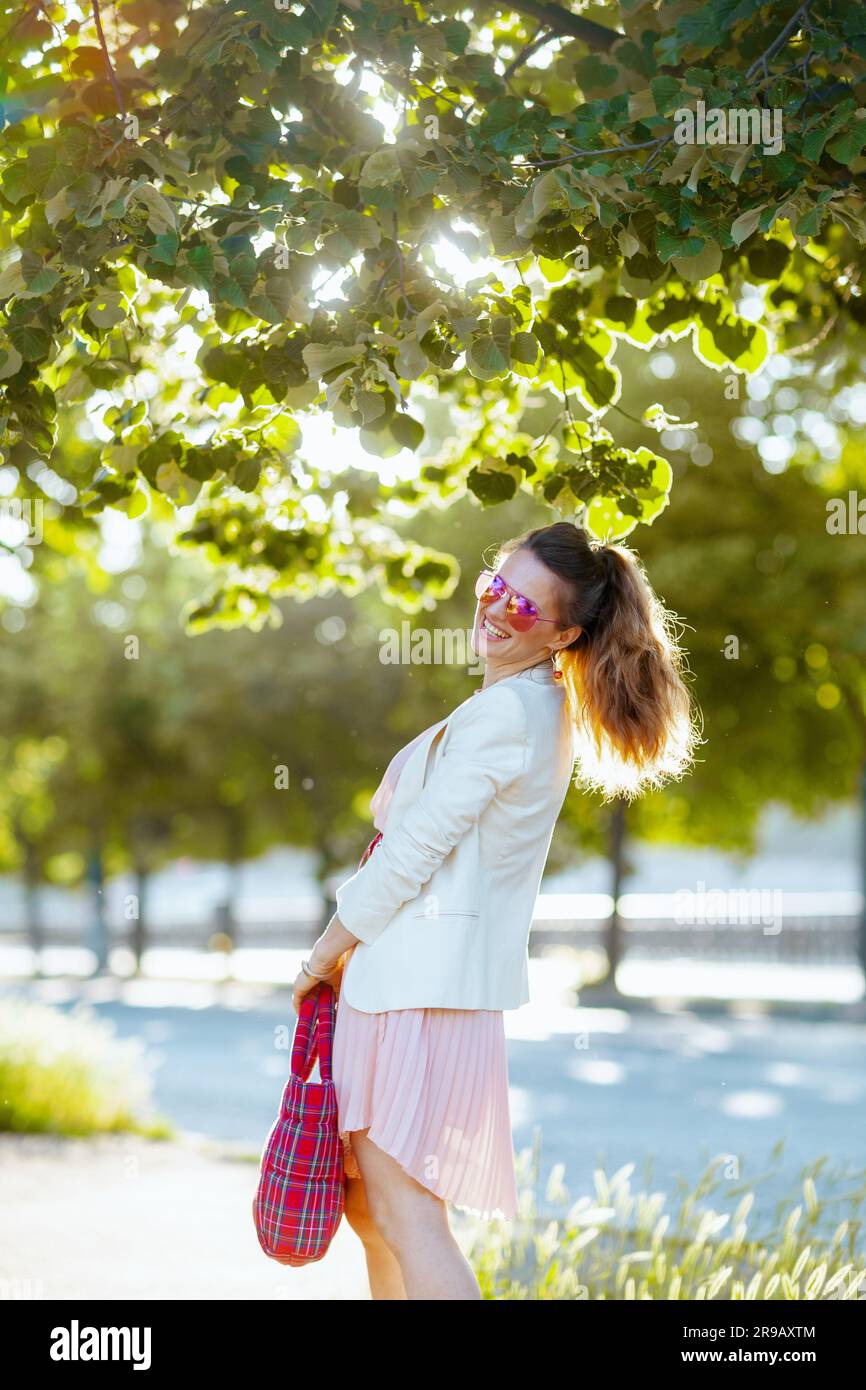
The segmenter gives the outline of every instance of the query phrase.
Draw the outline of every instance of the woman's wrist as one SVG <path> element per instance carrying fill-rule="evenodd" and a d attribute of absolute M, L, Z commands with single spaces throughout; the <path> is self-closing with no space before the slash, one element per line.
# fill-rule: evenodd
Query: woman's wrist
<path fill-rule="evenodd" d="M 350 935 L 334 913 L 324 933 L 317 939 L 307 960 L 308 969 L 316 975 L 327 975 L 337 968 L 341 956 L 358 941 Z"/>
<path fill-rule="evenodd" d="M 306 961 L 309 971 L 316 975 L 323 976 L 331 973 L 336 968 L 338 957 L 334 957 L 333 952 L 321 949 L 319 940 L 317 941 Z"/>
<path fill-rule="evenodd" d="M 306 960 L 301 963 L 301 971 L 310 978 L 316 980 L 323 980 L 328 978 L 333 972 L 333 968 L 329 966 L 320 968 L 318 964 L 310 960 Z"/>

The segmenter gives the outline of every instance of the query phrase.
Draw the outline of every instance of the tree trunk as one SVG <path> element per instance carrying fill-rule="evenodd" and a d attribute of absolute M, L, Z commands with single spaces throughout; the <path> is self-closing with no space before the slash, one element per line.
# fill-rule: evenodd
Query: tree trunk
<path fill-rule="evenodd" d="M 41 976 L 41 952 L 44 946 L 44 931 L 42 918 L 40 892 L 40 868 L 39 855 L 36 847 L 29 839 L 19 836 L 24 849 L 24 864 L 23 868 L 24 888 L 25 921 L 27 934 L 34 960 L 33 975 Z"/>
<path fill-rule="evenodd" d="M 613 901 L 607 936 L 608 974 L 608 986 L 616 990 L 616 973 L 623 957 L 622 924 L 619 905 L 625 874 L 626 803 L 624 799 L 619 799 L 614 806 L 611 817 L 609 851 L 611 870 L 611 896 Z"/>
<path fill-rule="evenodd" d="M 140 975 L 143 954 L 146 948 L 147 936 L 146 918 L 147 896 L 149 877 L 147 866 L 139 859 L 135 865 L 135 874 L 137 909 L 136 915 L 133 921 L 132 936 L 132 946 L 135 962 L 135 974 Z"/>
<path fill-rule="evenodd" d="M 242 814 L 236 807 L 226 809 L 226 848 L 227 880 L 225 897 L 216 910 L 216 930 L 228 938 L 229 944 L 227 955 L 236 948 L 238 931 L 236 909 L 239 892 L 241 867 L 243 860 L 245 844 L 244 823 Z"/>
<path fill-rule="evenodd" d="M 109 949 L 107 923 L 105 913 L 104 870 L 101 840 L 95 839 L 92 847 L 87 870 L 87 880 L 91 888 L 92 897 L 90 915 L 89 945 L 96 958 L 96 964 L 93 973 L 95 975 L 106 973 L 109 965 Z"/>
<path fill-rule="evenodd" d="M 590 50 L 606 52 L 621 38 L 625 37 L 623 33 L 606 27 L 583 17 L 558 4 L 552 3 L 541 3 L 537 0 L 522 0 L 510 7 L 518 12 L 534 18 L 545 28 L 556 34 L 581 39 Z"/>

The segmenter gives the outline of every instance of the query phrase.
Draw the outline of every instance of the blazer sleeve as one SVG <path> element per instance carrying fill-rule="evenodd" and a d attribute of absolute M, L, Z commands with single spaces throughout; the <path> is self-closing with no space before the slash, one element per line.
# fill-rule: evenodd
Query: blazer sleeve
<path fill-rule="evenodd" d="M 395 824 L 387 823 L 380 842 L 362 868 L 336 890 L 337 916 L 350 933 L 369 945 L 382 933 L 399 907 L 416 897 L 425 883 L 498 792 L 523 772 L 528 754 L 528 723 L 522 700 L 513 689 L 492 687 L 478 693 L 451 715 L 442 752 L 424 788 Z"/>

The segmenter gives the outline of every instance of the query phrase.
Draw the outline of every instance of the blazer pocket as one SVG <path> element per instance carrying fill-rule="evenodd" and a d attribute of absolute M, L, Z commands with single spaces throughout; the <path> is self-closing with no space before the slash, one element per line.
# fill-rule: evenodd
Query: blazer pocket
<path fill-rule="evenodd" d="M 440 917 L 445 916 L 478 917 L 480 914 L 480 910 L 465 909 L 457 908 L 441 908 L 436 911 L 419 911 L 412 914 L 413 917 L 435 920 Z"/>

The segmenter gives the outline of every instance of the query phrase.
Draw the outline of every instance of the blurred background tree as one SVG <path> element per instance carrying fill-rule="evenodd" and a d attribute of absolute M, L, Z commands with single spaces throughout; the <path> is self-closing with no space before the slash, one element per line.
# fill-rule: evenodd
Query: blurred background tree
<path fill-rule="evenodd" d="M 181 853 L 239 863 L 278 843 L 314 849 L 320 882 L 356 858 L 370 832 L 369 797 L 394 750 L 469 694 L 464 665 L 384 664 L 381 633 L 401 625 L 467 633 L 474 575 L 504 537 L 563 515 L 635 544 L 667 605 L 680 615 L 707 741 L 689 779 L 627 808 L 572 794 L 551 847 L 552 870 L 590 852 L 609 853 L 614 899 L 627 875 L 629 837 L 750 851 L 762 810 L 774 802 L 809 816 L 855 794 L 864 756 L 862 530 L 829 530 L 826 505 L 864 487 L 863 92 L 864 8 L 851 3 L 601 5 L 588 18 L 559 7 L 315 3 L 281 13 L 270 4 L 115 4 L 110 50 L 100 45 L 92 12 L 78 20 L 52 1 L 5 16 L 8 122 L 0 134 L 0 497 L 43 506 L 38 544 L 0 526 L 0 857 L 25 876 L 32 938 L 39 938 L 38 881 L 92 884 L 96 951 L 104 959 L 103 880 L 123 867 L 137 874 L 137 942 L 146 930 L 148 875 Z M 785 149 L 674 143 L 673 112 L 696 104 L 785 106 Z M 230 941 L 236 914 L 230 885 L 220 919 Z M 128 548 L 120 563 L 109 556 L 115 532 Z"/>

